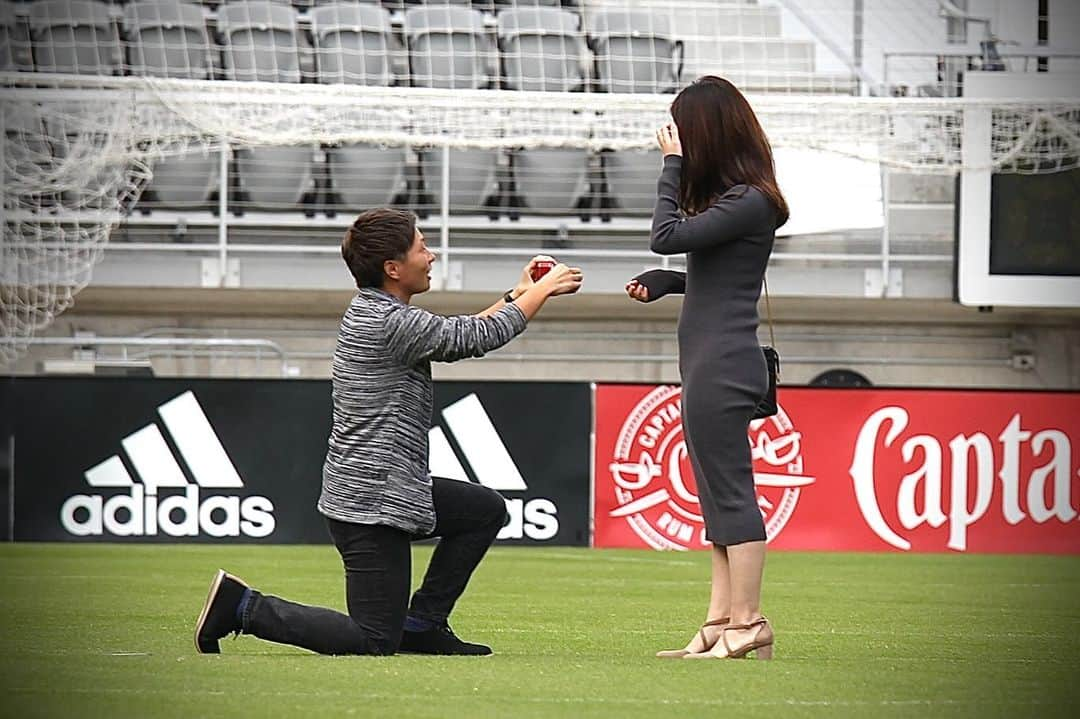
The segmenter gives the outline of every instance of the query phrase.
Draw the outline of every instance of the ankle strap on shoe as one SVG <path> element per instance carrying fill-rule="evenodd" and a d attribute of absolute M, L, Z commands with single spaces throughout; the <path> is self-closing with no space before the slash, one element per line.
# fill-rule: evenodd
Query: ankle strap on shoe
<path fill-rule="evenodd" d="M 728 624 L 724 627 L 724 631 L 733 630 L 745 630 L 750 629 L 756 626 L 768 624 L 768 619 L 763 616 L 746 624 Z"/>

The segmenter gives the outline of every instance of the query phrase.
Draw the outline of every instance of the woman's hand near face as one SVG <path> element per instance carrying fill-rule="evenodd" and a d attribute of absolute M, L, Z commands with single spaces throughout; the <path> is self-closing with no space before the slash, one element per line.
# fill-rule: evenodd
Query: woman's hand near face
<path fill-rule="evenodd" d="M 682 149 L 677 127 L 672 123 L 668 123 L 658 129 L 656 133 L 657 141 L 664 156 L 671 155 L 682 156 Z"/>

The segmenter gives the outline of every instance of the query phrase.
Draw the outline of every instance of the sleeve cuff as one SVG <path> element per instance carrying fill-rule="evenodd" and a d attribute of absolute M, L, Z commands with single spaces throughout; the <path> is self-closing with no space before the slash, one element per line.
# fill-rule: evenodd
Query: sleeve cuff
<path fill-rule="evenodd" d="M 527 325 L 527 320 L 522 310 L 516 304 L 510 303 L 501 308 L 498 312 L 505 313 L 510 320 L 516 334 L 522 333 Z"/>

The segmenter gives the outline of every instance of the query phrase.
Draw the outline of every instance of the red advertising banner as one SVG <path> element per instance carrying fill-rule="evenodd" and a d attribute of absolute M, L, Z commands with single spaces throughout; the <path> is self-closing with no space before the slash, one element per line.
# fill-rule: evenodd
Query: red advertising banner
<path fill-rule="evenodd" d="M 1080 393 L 925 390 L 784 388 L 779 393 L 780 413 L 752 423 L 748 433 L 760 506 L 771 548 L 801 550 L 1035 553 L 1080 554 Z M 705 548 L 704 527 L 681 426 L 681 388 L 677 386 L 598 385 L 595 398 L 594 547 Z"/>

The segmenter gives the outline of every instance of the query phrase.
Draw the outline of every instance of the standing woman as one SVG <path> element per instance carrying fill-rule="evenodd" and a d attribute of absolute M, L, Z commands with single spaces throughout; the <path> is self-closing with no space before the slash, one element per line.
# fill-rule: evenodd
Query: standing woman
<path fill-rule="evenodd" d="M 625 288 L 631 298 L 645 303 L 672 293 L 685 293 L 678 329 L 683 429 L 696 482 L 708 540 L 713 544 L 711 596 L 705 623 L 683 649 L 660 652 L 657 656 L 697 658 L 739 658 L 754 650 L 760 659 L 772 658 L 773 630 L 759 608 L 766 547 L 763 519 L 757 504 L 747 431 L 755 407 L 767 389 L 767 368 L 757 337 L 757 304 L 776 229 L 788 220 L 788 207 L 777 185 L 770 145 L 751 107 L 742 94 L 727 80 L 706 75 L 681 91 L 670 108 L 674 122 L 658 130 L 657 139 L 664 156 L 652 226 L 650 249 L 661 256 L 686 253 L 687 273 L 653 270 L 633 278 Z"/>

